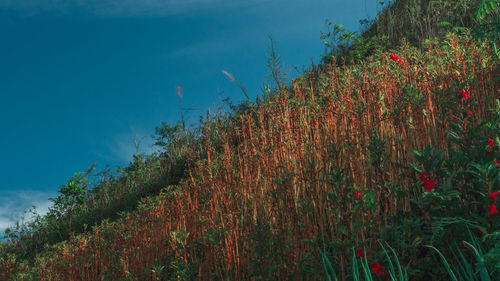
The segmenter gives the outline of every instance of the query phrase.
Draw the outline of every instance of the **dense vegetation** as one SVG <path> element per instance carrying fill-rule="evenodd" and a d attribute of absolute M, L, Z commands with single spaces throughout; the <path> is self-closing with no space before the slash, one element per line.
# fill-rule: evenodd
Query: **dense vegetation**
<path fill-rule="evenodd" d="M 5 232 L 9 242 L 0 244 L 0 280 L 336 280 L 470 280 L 500 280 L 500 215 L 497 211 L 500 182 L 500 121 L 498 41 L 500 32 L 497 1 L 401 0 L 384 7 L 375 21 L 367 20 L 365 32 L 359 37 L 336 24 L 322 34 L 327 50 L 320 66 L 314 66 L 287 86 L 283 81 L 277 55 L 272 51 L 269 64 L 275 87 L 266 91 L 255 103 L 248 101 L 204 118 L 197 129 L 186 130 L 181 121 L 176 125 L 163 124 L 156 129 L 156 144 L 163 149 L 161 153 L 135 156 L 128 168 L 94 174 L 94 166 L 64 184 L 49 213 Z"/>

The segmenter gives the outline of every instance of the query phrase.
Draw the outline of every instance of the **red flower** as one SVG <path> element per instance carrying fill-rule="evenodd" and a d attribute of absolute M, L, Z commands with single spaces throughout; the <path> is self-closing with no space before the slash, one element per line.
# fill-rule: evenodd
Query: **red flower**
<path fill-rule="evenodd" d="M 391 59 L 395 61 L 398 59 L 398 56 L 392 53 L 391 52 L 390 57 Z"/>
<path fill-rule="evenodd" d="M 77 274 L 76 279 L 80 279 L 80 276 L 78 275 Z"/>
<path fill-rule="evenodd" d="M 462 99 L 465 100 L 469 99 L 471 96 L 469 92 L 463 90 L 459 90 L 458 93 L 458 94 L 462 95 Z"/>
<path fill-rule="evenodd" d="M 457 118 L 454 118 L 453 121 L 454 123 L 458 123 L 459 122 Z"/>
<path fill-rule="evenodd" d="M 490 193 L 487 195 L 489 196 L 491 201 L 495 202 L 497 200 L 498 194 L 499 193 L 497 190 L 496 192 Z"/>
<path fill-rule="evenodd" d="M 378 276 L 385 276 L 387 273 L 384 267 L 377 263 L 378 262 L 373 261 L 372 264 L 372 269 L 374 273 Z"/>
<path fill-rule="evenodd" d="M 485 151 L 485 155 L 489 155 L 490 151 L 490 149 L 488 149 Z"/>
<path fill-rule="evenodd" d="M 466 46 L 468 43 L 466 40 L 463 44 L 463 46 Z"/>
<path fill-rule="evenodd" d="M 439 181 L 434 181 L 431 179 L 429 179 L 424 182 L 424 186 L 427 190 L 428 192 L 432 192 L 435 187 L 435 186 L 438 182 Z"/>
<path fill-rule="evenodd" d="M 495 205 L 490 205 L 488 209 L 489 209 L 490 215 L 491 216 L 496 215 L 494 214 L 498 213 L 498 211 Z"/>
<path fill-rule="evenodd" d="M 393 61 L 398 62 L 399 62 L 399 65 L 401 65 L 402 59 L 398 57 L 398 56 L 394 54 L 390 54 L 390 57 Z"/>
<path fill-rule="evenodd" d="M 359 248 L 355 250 L 356 255 L 356 259 L 357 258 L 365 257 L 364 249 L 363 248 Z M 368 257 L 373 255 L 369 254 L 371 253 L 366 252 L 366 260 L 369 262 L 370 261 Z"/>
<path fill-rule="evenodd" d="M 157 209 L 153 211 L 156 213 L 159 213 L 159 210 Z"/>
<path fill-rule="evenodd" d="M 470 116 L 471 115 L 471 111 L 469 110 L 468 109 L 466 116 Z"/>
<path fill-rule="evenodd" d="M 297 92 L 299 96 L 300 95 L 302 94 L 300 90 Z"/>
<path fill-rule="evenodd" d="M 491 148 L 495 147 L 494 146 L 494 140 L 492 139 L 488 139 L 488 146 Z"/>
<path fill-rule="evenodd" d="M 424 171 L 423 170 L 420 176 L 419 175 L 419 180 L 422 181 L 426 178 L 428 177 Z"/>
<path fill-rule="evenodd" d="M 332 76 L 335 74 L 332 72 L 328 73 Z"/>
<path fill-rule="evenodd" d="M 385 59 L 386 57 L 387 56 L 383 55 L 382 54 L 381 59 Z"/>
<path fill-rule="evenodd" d="M 430 178 L 429 177 L 429 176 L 424 173 L 426 172 L 422 172 L 422 175 L 419 176 L 419 180 L 421 181 L 428 192 L 432 192 L 436 185 L 437 183 L 438 185 L 439 181 L 435 181 Z"/>
<path fill-rule="evenodd" d="M 374 74 L 380 73 L 379 72 L 379 70 L 378 69 L 374 69 Z"/>
<path fill-rule="evenodd" d="M 286 126 L 285 129 L 287 130 L 291 130 L 291 127 L 290 126 Z"/>
<path fill-rule="evenodd" d="M 191 240 L 193 238 L 195 238 L 195 234 L 194 233 L 190 235 Z"/>
<path fill-rule="evenodd" d="M 500 160 L 493 160 L 493 163 L 496 165 L 500 166 Z"/>
<path fill-rule="evenodd" d="M 87 244 L 86 243 L 86 241 L 84 240 L 80 243 L 83 245 Z"/>
<path fill-rule="evenodd" d="M 354 195 L 354 197 L 355 199 L 360 198 L 361 194 L 359 192 L 355 192 Z"/>
<path fill-rule="evenodd" d="M 132 218 L 130 217 L 128 217 L 128 220 L 131 224 L 132 222 Z"/>

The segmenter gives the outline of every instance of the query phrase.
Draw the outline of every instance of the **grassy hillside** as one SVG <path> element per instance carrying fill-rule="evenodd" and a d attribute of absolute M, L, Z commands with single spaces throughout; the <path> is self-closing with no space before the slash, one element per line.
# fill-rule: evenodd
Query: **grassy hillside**
<path fill-rule="evenodd" d="M 467 30 L 444 35 L 442 30 L 417 44 L 413 40 L 391 49 L 356 44 L 293 80 L 291 85 L 280 85 L 255 103 L 247 102 L 226 113 L 207 114 L 197 131 L 184 131 L 181 126 L 163 125 L 157 129 L 157 143 L 165 149 L 161 155 L 137 155 L 130 166 L 116 173 L 107 172 L 92 181 L 92 169 L 76 176 L 61 188 L 61 195 L 48 215 L 10 232 L 10 243 L 0 244 L 0 280 L 160 280 L 328 280 L 337 278 L 346 280 L 385 280 L 404 272 L 413 280 L 446 280 L 449 275 L 436 250 L 424 245 L 432 245 L 446 257 L 458 281 L 479 277 L 483 280 L 500 280 L 500 215 L 495 212 L 498 205 L 496 197 L 500 188 L 500 140 L 499 63 L 491 44 L 473 39 Z M 360 50 L 361 58 L 355 65 L 336 62 Z M 397 3 L 379 16 L 381 26 L 392 9 L 404 9 Z M 436 5 L 447 1 L 413 1 L 421 4 Z M 471 10 L 480 1 L 464 1 Z M 477 250 L 477 255 L 463 244 L 464 240 Z M 366 34 L 380 28 L 376 23 Z M 464 16 L 467 20 L 471 13 L 468 9 Z"/>

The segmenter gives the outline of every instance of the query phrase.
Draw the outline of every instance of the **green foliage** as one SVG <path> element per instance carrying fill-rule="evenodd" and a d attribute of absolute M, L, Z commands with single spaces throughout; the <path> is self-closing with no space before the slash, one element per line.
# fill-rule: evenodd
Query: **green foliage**
<path fill-rule="evenodd" d="M 195 277 L 197 273 L 196 270 L 195 264 L 186 262 L 183 260 L 176 260 L 171 263 L 169 269 L 166 276 L 170 276 L 168 280 L 171 281 L 175 281 L 179 280 L 185 281 L 194 280 Z"/>
<path fill-rule="evenodd" d="M 446 152 L 434 149 L 429 146 L 422 151 L 413 151 L 418 164 L 411 164 L 420 175 L 420 182 L 424 181 L 426 177 L 432 180 L 439 180 L 439 182 L 431 192 L 423 192 L 421 201 L 413 203 L 421 208 L 421 212 L 428 217 L 424 239 L 433 244 L 448 245 L 466 239 L 467 232 L 473 241 L 475 241 L 468 227 L 473 228 L 477 234 L 487 235 L 491 231 L 497 231 L 500 227 L 500 221 L 496 215 L 488 219 L 489 214 L 488 207 L 495 203 L 491 203 L 488 194 L 495 191 L 500 183 L 500 171 L 493 160 L 498 152 L 498 145 L 491 147 L 491 140 L 498 139 L 500 132 L 500 112 L 498 108 L 490 121 L 475 122 L 471 124 L 467 121 L 467 126 L 451 121 L 448 135 L 451 142 L 456 144 Z M 473 109 L 473 97 L 465 104 L 457 98 L 455 101 L 449 100 L 452 107 L 458 108 L 462 106 Z M 443 260 L 446 268 L 453 280 L 473 280 L 466 278 L 456 277 L 457 273 L 451 272 L 447 263 Z M 458 89 L 449 89 L 456 93 Z M 457 249 L 458 254 L 462 256 L 461 251 Z M 473 249 L 481 249 L 474 245 Z M 467 269 L 467 264 L 462 266 Z M 467 226 L 467 230 L 463 227 Z"/>
<path fill-rule="evenodd" d="M 325 57 L 330 56 L 337 56 L 343 53 L 345 53 L 356 39 L 357 37 L 357 32 L 349 32 L 344 28 L 342 24 L 334 24 L 327 19 L 325 22 L 327 28 L 326 32 L 321 31 L 321 38 L 325 47 Z M 325 63 L 329 63 L 331 61 L 325 61 Z"/>
<path fill-rule="evenodd" d="M 284 75 L 282 72 L 281 58 L 280 57 L 276 52 L 273 39 L 271 35 L 269 36 L 270 44 L 270 49 L 269 53 L 267 57 L 266 66 L 268 69 L 269 74 L 268 79 L 274 82 L 276 87 L 281 91 L 279 92 L 281 92 L 285 82 Z M 267 96 L 265 91 L 264 93 L 264 98 Z"/>
<path fill-rule="evenodd" d="M 284 228 L 264 216 L 265 210 L 257 209 L 256 222 L 235 222 L 247 227 L 239 254 L 247 259 L 250 266 L 247 277 L 257 280 L 278 280 L 286 272 L 289 279 L 318 277 L 322 266 L 326 280 L 351 277 L 355 280 L 439 280 L 448 275 L 457 280 L 494 280 L 500 273 L 500 221 L 498 215 L 489 215 L 487 207 L 499 205 L 488 197 L 500 185 L 500 170 L 497 163 L 500 144 L 500 100 L 497 108 L 483 114 L 484 119 L 468 117 L 470 111 L 491 101 L 462 98 L 457 93 L 486 76 L 467 74 L 428 96 L 435 102 L 434 115 L 437 126 L 446 127 L 446 134 L 429 135 L 432 145 L 413 148 L 414 164 L 394 161 L 393 150 L 406 139 L 390 132 L 421 125 L 411 118 L 410 110 L 422 111 L 428 100 L 415 84 L 432 82 L 433 77 L 451 77 L 450 70 L 436 67 L 454 58 L 448 56 L 459 40 L 461 54 L 472 61 L 471 47 L 478 45 L 483 64 L 498 68 L 497 62 L 491 60 L 482 42 L 452 35 L 441 45 L 435 37 L 443 33 L 447 26 L 466 35 L 470 27 L 475 38 L 488 39 L 492 50 L 498 53 L 495 45 L 498 34 L 498 1 L 401 0 L 387 6 L 374 23 L 360 36 L 338 24 L 326 23 L 328 30 L 320 34 L 326 49 L 323 63 L 363 63 L 348 73 L 363 80 L 352 88 L 371 87 L 377 76 L 370 76 L 374 67 L 399 87 L 401 95 L 391 97 L 380 88 L 380 114 L 394 126 L 393 131 L 373 130 L 352 133 L 352 138 L 363 138 L 356 145 L 345 141 L 342 145 L 323 141 L 324 135 L 309 143 L 303 154 L 302 173 L 289 172 L 287 167 L 269 177 L 265 183 L 278 186 L 261 194 L 263 198 L 276 201 L 279 210 L 296 206 L 299 218 L 320 217 L 323 224 L 306 229 L 302 223 L 296 226 L 291 222 Z M 144 270 L 155 280 L 194 280 L 205 265 L 200 263 L 207 248 L 222 256 L 227 255 L 224 244 L 241 237 L 218 221 L 234 215 L 256 202 L 257 193 L 248 195 L 245 207 L 233 207 L 229 198 L 238 194 L 235 190 L 225 191 L 221 199 L 234 212 L 215 216 L 203 208 L 212 203 L 204 198 L 215 190 L 173 185 L 209 175 L 187 173 L 188 167 L 202 167 L 212 174 L 231 173 L 218 161 L 228 143 L 236 158 L 246 154 L 241 134 L 226 134 L 235 130 L 242 130 L 241 123 L 247 119 L 254 122 L 247 128 L 254 130 L 253 140 L 266 138 L 282 124 L 274 124 L 262 135 L 257 134 L 266 124 L 240 84 L 234 81 L 248 99 L 237 106 L 226 100 L 229 110 L 206 118 L 197 130 L 185 130 L 183 122 L 172 125 L 163 122 L 155 129 L 154 144 L 162 150 L 152 155 L 136 154 L 129 166 L 112 173 L 109 169 L 94 174 L 94 164 L 88 171 L 77 174 L 60 188 L 60 196 L 53 199 L 54 205 L 46 216 L 33 215 L 34 219 L 7 231 L 8 244 L 0 243 L 0 267 L 9 272 L 0 277 L 10 276 L 12 280 L 34 280 L 40 268 L 32 266 L 37 254 L 45 254 L 37 260 L 49 258 L 56 243 L 68 248 L 74 236 L 87 231 L 87 227 L 115 220 L 112 227 L 102 227 L 99 235 L 105 240 L 122 235 L 130 240 L 139 227 L 165 219 L 147 215 L 159 200 L 156 196 L 161 190 L 166 208 L 174 208 L 180 195 L 196 199 L 197 207 L 207 212 L 194 219 L 187 213 L 183 222 L 193 228 L 202 228 L 209 218 L 214 225 L 204 229 L 196 243 L 188 242 L 187 226 L 170 232 L 169 248 L 176 248 L 161 263 L 157 258 Z M 304 91 L 305 101 L 295 98 L 289 100 L 292 110 L 304 110 L 321 122 L 320 110 L 337 102 L 343 93 L 333 92 L 334 83 L 347 83 L 334 65 L 318 65 L 294 82 Z M 432 59 L 425 67 L 427 77 L 414 77 L 416 82 L 403 80 L 402 71 L 414 71 L 409 67 L 379 60 L 379 55 L 390 52 L 389 48 L 402 41 L 421 47 L 434 45 L 441 53 L 427 53 Z M 267 62 L 271 78 L 283 95 L 297 93 L 286 86 L 280 60 L 271 37 L 271 47 Z M 373 273 L 374 264 L 356 256 L 353 245 L 372 246 L 373 260 L 381 261 L 387 268 L 387 276 L 380 277 Z M 366 181 L 356 186 L 356 177 L 347 166 L 354 161 L 347 156 L 357 150 L 362 150 L 366 170 L 360 169 Z M 350 109 L 355 121 L 372 105 L 360 104 L 364 92 L 348 92 L 354 106 Z M 302 188 L 297 182 L 310 175 L 315 180 L 301 198 L 288 197 L 287 189 Z M 406 44 L 397 51 L 404 52 L 405 60 L 420 62 L 423 55 Z M 217 264 L 219 272 L 212 272 L 210 278 L 231 279 L 237 273 L 224 271 L 231 265 Z M 275 98 L 269 89 L 261 108 L 272 108 Z M 294 249 L 308 244 L 313 248 L 296 260 Z M 117 253 L 111 252 L 110 267 L 123 268 Z M 437 268 L 435 255 L 423 244 L 428 244 L 439 253 L 444 266 Z M 276 146 L 286 144 L 285 132 L 277 139 L 265 139 Z M 390 207 L 404 201 L 408 208 L 389 213 Z M 327 160 L 321 164 L 311 151 L 327 154 Z M 309 192 L 319 192 L 324 200 L 311 200 Z M 307 240 L 292 240 L 300 232 L 307 233 Z M 285 161 L 292 154 L 283 148 L 281 160 Z M 396 165 L 401 173 L 391 174 L 385 171 Z M 210 152 L 213 162 L 206 166 L 202 164 Z M 296 126 L 312 126 L 299 119 Z M 103 252 L 108 245 L 103 243 L 99 249 Z M 289 105 L 283 104 L 273 114 Z M 133 216 L 125 226 L 122 221 Z M 313 250 L 320 245 L 318 256 Z M 426 119 L 432 113 L 423 111 Z M 196 198 L 195 192 L 206 193 Z M 326 183 L 324 191 L 317 187 Z M 351 264 L 352 272 L 344 272 Z M 391 109 L 386 109 L 390 97 Z M 343 111 L 348 105 L 339 104 Z M 469 46 L 461 46 L 465 39 Z M 210 175 L 212 182 L 219 179 Z"/>
<path fill-rule="evenodd" d="M 384 244 L 379 241 L 389 265 L 389 275 L 391 279 L 391 281 L 408 281 L 409 279 L 406 270 L 403 270 L 399 261 L 399 259 L 396 253 L 393 248 L 392 248 L 386 243 L 385 243 L 388 248 L 389 248 L 391 252 L 394 257 L 394 261 L 390 256 L 390 255 L 386 250 Z"/>
<path fill-rule="evenodd" d="M 371 270 L 369 263 L 369 259 L 361 257 L 358 265 L 358 256 L 352 247 L 352 280 L 357 281 L 361 280 L 370 281 L 376 280 L 376 277 L 373 276 Z M 385 242 L 386 246 L 390 249 L 391 253 L 395 258 L 391 258 L 390 254 L 387 252 L 383 243 L 379 242 L 390 267 L 388 274 L 391 281 L 408 281 L 409 278 L 405 270 L 402 269 L 399 260 L 395 251 Z M 330 261 L 326 255 L 319 249 L 318 250 L 321 257 L 321 261 L 328 281 L 337 281 L 338 278 L 332 265 Z M 363 256 L 367 258 L 367 253 L 365 249 L 363 249 Z M 362 271 L 362 274 L 359 273 L 360 267 Z M 373 262 L 372 265 L 373 268 Z"/>
<path fill-rule="evenodd" d="M 175 142 L 180 136 L 182 132 L 182 124 L 178 122 L 177 124 L 173 126 L 167 123 L 161 121 L 161 125 L 155 128 L 155 136 L 153 137 L 156 142 L 154 144 L 157 146 L 163 147 L 167 149 L 171 148 L 175 143 Z"/>
<path fill-rule="evenodd" d="M 342 24 L 334 24 L 327 19 L 325 23 L 327 30 L 326 32 L 321 31 L 320 39 L 322 40 L 325 48 L 325 53 L 322 59 L 323 64 L 331 64 L 334 62 L 342 64 L 347 64 L 358 63 L 375 54 L 380 51 L 389 47 L 388 42 L 388 38 L 386 35 L 378 36 L 358 36 L 357 32 L 350 32 L 345 29 Z"/>
<path fill-rule="evenodd" d="M 335 271 L 327 256 L 319 249 L 318 249 L 320 253 L 321 257 L 322 264 L 325 271 L 326 276 L 328 281 L 337 281 L 338 279 L 335 273 Z"/>
<path fill-rule="evenodd" d="M 485 255 L 481 245 L 471 232 L 469 228 L 467 228 L 471 243 L 463 241 L 463 245 L 470 251 L 469 256 L 465 253 L 455 244 L 454 246 L 455 250 L 451 250 L 453 261 L 449 262 L 441 252 L 435 246 L 426 245 L 426 247 L 430 248 L 437 252 L 448 274 L 453 281 L 483 281 L 498 280 L 500 273 L 495 267 L 492 271 L 488 271 L 488 267 L 485 262 Z M 497 261 L 500 259 L 498 252 L 495 256 Z M 476 260 L 474 262 L 470 260 Z"/>
<path fill-rule="evenodd" d="M 325 46 L 324 64 L 332 63 L 335 56 L 337 62 L 357 63 L 380 50 L 386 49 L 404 42 L 408 42 L 415 46 L 423 46 L 426 40 L 441 36 L 450 31 L 456 32 L 465 28 L 472 28 L 472 35 L 479 40 L 487 39 L 492 50 L 498 55 L 500 51 L 499 43 L 500 23 L 498 8 L 500 4 L 499 0 L 470 0 L 460 1 L 438 0 L 399 0 L 395 1 L 377 1 L 377 6 L 381 7 L 376 20 L 365 19 L 359 23 L 366 28 L 360 36 L 355 32 L 350 32 L 345 29 L 342 24 L 334 24 L 327 19 L 325 23 L 328 31 L 322 32 L 320 38 Z"/>
<path fill-rule="evenodd" d="M 178 184 L 180 179 L 184 177 L 188 163 L 193 162 L 197 158 L 196 151 L 200 151 L 198 135 L 193 131 L 182 131 L 181 125 L 171 126 L 163 122 L 157 129 L 154 138 L 156 145 L 165 150 L 159 155 L 134 155 L 133 160 L 127 168 L 118 168 L 116 174 L 112 173 L 109 169 L 94 173 L 96 166 L 95 162 L 86 172 L 77 173 L 64 185 L 60 186 L 60 195 L 56 198 L 49 199 L 54 203 L 47 214 L 43 216 L 37 214 L 35 209 L 31 210 L 31 219 L 22 223 L 17 223 L 16 227 L 7 229 L 5 236 L 15 247 L 14 253 L 19 257 L 25 259 L 32 263 L 36 254 L 59 242 L 69 239 L 72 235 L 84 232 L 90 226 L 98 224 L 105 219 L 116 219 L 120 217 L 120 213 L 134 210 L 141 199 L 147 196 L 158 194 L 165 186 Z"/>
<path fill-rule="evenodd" d="M 276 254 L 272 248 L 273 244 L 272 237 L 269 227 L 264 224 L 257 225 L 256 230 L 251 239 L 253 240 L 251 250 L 253 258 L 252 259 L 253 261 L 251 267 L 252 272 L 249 277 L 253 277 L 257 280 L 277 280 L 272 276 L 276 270 Z"/>
<path fill-rule="evenodd" d="M 380 36 L 358 36 L 357 32 L 350 32 L 344 28 L 342 24 L 334 24 L 327 19 L 325 23 L 327 30 L 326 32 L 321 31 L 320 39 L 322 40 L 325 48 L 325 53 L 322 59 L 323 64 L 331 64 L 334 62 L 341 64 L 352 64 L 361 62 L 370 56 L 375 54 L 380 51 L 389 47 L 388 42 L 388 37 L 384 35 Z"/>
<path fill-rule="evenodd" d="M 287 240 L 287 232 L 273 229 L 273 225 L 260 219 L 259 218 L 254 232 L 249 237 L 251 258 L 250 277 L 256 280 L 279 280 L 276 274 L 280 271 L 280 267 L 292 266 L 292 264 L 287 265 L 285 258 L 286 250 L 288 248 L 293 248 L 293 245 Z M 295 276 L 296 272 L 289 272 L 289 276 Z"/>
<path fill-rule="evenodd" d="M 475 12 L 474 17 L 479 23 L 473 27 L 472 32 L 474 38 L 481 40 L 487 40 L 491 48 L 500 59 L 500 11 L 499 13 L 500 1 L 498 0 L 481 0 L 479 6 Z"/>
<path fill-rule="evenodd" d="M 476 11 L 475 10 L 474 16 L 477 20 L 481 20 L 485 18 L 487 16 L 493 13 L 497 12 L 500 4 L 500 0 L 482 0 L 479 5 L 479 6 Z"/>
<path fill-rule="evenodd" d="M 378 14 L 377 18 L 368 30 L 364 32 L 363 36 L 388 36 L 389 46 L 399 45 L 403 40 L 415 46 L 421 46 L 425 40 L 437 37 L 442 35 L 448 30 L 438 23 L 445 22 L 452 27 L 472 27 L 475 23 L 472 15 L 480 0 L 451 1 L 447 0 L 397 0 L 395 1 L 385 1 L 386 5 L 382 6 L 382 10 Z"/>
<path fill-rule="evenodd" d="M 493 276 L 497 276 L 496 279 L 500 279 L 500 231 L 495 231 L 485 235 L 482 240 L 485 244 L 490 246 L 488 252 L 484 253 L 483 257 L 484 259 L 484 263 L 486 267 L 490 269 L 490 271 Z"/>
<path fill-rule="evenodd" d="M 375 168 L 383 170 L 384 168 L 385 163 L 387 159 L 387 154 L 388 154 L 385 148 L 386 141 L 379 136 L 376 131 L 373 131 L 369 141 L 368 148 L 368 156 L 367 161 Z"/>

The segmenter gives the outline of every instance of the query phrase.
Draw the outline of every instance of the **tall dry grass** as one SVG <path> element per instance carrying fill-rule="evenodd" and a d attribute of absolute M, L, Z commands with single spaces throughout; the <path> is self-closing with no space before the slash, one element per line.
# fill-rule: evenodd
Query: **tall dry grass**
<path fill-rule="evenodd" d="M 138 210 L 113 223 L 105 222 L 91 231 L 58 245 L 37 259 L 36 267 L 29 270 L 43 280 L 180 280 L 185 279 L 208 280 L 313 280 L 322 275 L 316 245 L 323 249 L 328 241 L 364 241 L 373 237 L 378 229 L 391 223 L 394 215 L 410 210 L 410 201 L 424 191 L 408 163 L 413 160 L 409 151 L 431 145 L 444 149 L 451 145 L 444 135 L 451 118 L 467 127 L 472 121 L 457 109 L 444 107 L 448 98 L 458 90 L 465 89 L 471 93 L 477 102 L 472 114 L 475 120 L 489 118 L 489 110 L 498 96 L 499 84 L 493 80 L 498 74 L 498 62 L 491 57 L 487 47 L 468 42 L 464 47 L 464 38 L 449 35 L 447 41 L 423 52 L 407 46 L 395 51 L 401 62 L 392 60 L 388 52 L 370 58 L 362 65 L 347 67 L 328 66 L 326 71 L 314 71 L 294 80 L 290 89 L 283 89 L 240 116 L 236 123 L 229 127 L 224 115 L 208 116 L 203 126 L 204 153 L 208 156 L 189 168 L 189 177 L 179 185 L 165 188 L 159 196 L 144 200 Z M 342 277 L 351 253 L 340 247 L 338 261 Z M 375 157 L 372 149 L 377 141 L 383 157 Z M 361 193 L 361 198 L 354 198 L 355 192 Z"/>

